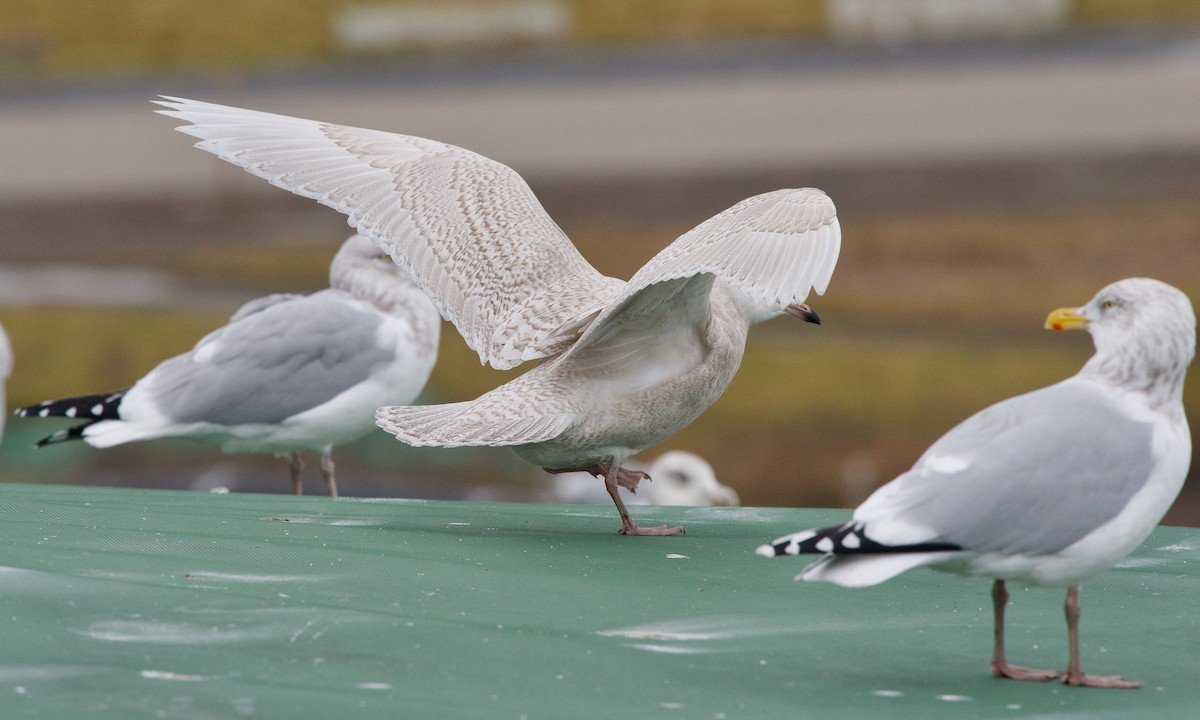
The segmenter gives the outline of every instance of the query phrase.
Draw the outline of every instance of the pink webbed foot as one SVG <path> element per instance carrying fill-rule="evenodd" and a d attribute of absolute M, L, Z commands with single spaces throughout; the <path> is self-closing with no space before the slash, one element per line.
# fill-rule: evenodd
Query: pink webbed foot
<path fill-rule="evenodd" d="M 642 528 L 631 521 L 627 523 L 624 523 L 618 533 L 624 535 L 665 536 L 679 534 L 687 534 L 682 526 L 671 526 L 664 525 Z"/>
<path fill-rule="evenodd" d="M 1078 622 L 1081 615 L 1078 586 L 1072 586 L 1066 591 L 1065 612 L 1068 628 L 1069 659 L 1067 671 L 1063 675 L 1063 684 L 1085 687 L 1128 689 L 1141 688 L 1141 682 L 1128 681 L 1116 676 L 1096 676 L 1085 674 L 1081 668 L 1078 634 Z"/>
<path fill-rule="evenodd" d="M 630 470 L 623 468 L 618 468 L 616 471 L 615 481 L 619 486 L 623 487 L 630 492 L 636 494 L 637 488 L 639 484 L 642 480 L 652 480 L 649 474 L 642 471 Z"/>
<path fill-rule="evenodd" d="M 682 526 L 670 526 L 664 525 L 643 528 L 633 522 L 617 490 L 618 486 L 634 493 L 640 481 L 652 479 L 647 473 L 613 466 L 609 463 L 603 463 L 579 469 L 604 478 L 606 490 L 612 499 L 622 519 L 622 526 L 618 532 L 622 535 L 667 536 L 686 533 Z M 575 471 L 567 469 L 542 468 L 551 473 L 561 473 Z"/>
<path fill-rule="evenodd" d="M 1043 682 L 1061 677 L 1064 673 L 1053 670 L 1040 670 L 1011 665 L 1006 661 L 1004 627 L 1004 615 L 1010 598 L 1004 579 L 996 579 L 993 584 L 992 595 L 994 606 L 994 648 L 991 664 L 991 671 L 994 676 L 1017 680 Z"/>
<path fill-rule="evenodd" d="M 1129 681 L 1117 676 L 1101 676 L 1089 675 L 1081 672 L 1079 673 L 1067 673 L 1062 676 L 1062 682 L 1068 685 L 1084 687 L 1127 689 L 1136 689 L 1141 687 L 1141 683 L 1136 681 Z"/>
<path fill-rule="evenodd" d="M 684 533 L 684 528 L 680 526 L 670 526 L 663 525 L 644 528 L 637 525 L 630 516 L 618 492 L 618 486 L 623 487 L 633 492 L 642 479 L 650 479 L 649 475 L 641 471 L 629 470 L 609 464 L 597 467 L 603 472 L 606 488 L 618 511 L 622 521 L 622 526 L 618 533 L 623 535 L 666 536 Z"/>
<path fill-rule="evenodd" d="M 1032 669 L 1018 666 L 1007 665 L 999 666 L 993 663 L 992 675 L 1017 680 L 1043 682 L 1059 678 L 1064 675 L 1061 671 Z"/>

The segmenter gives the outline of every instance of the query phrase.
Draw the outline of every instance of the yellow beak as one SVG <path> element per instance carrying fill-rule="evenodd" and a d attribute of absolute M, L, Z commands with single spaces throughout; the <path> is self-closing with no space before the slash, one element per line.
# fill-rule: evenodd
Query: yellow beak
<path fill-rule="evenodd" d="M 1080 308 L 1060 308 L 1051 312 L 1048 316 L 1045 322 L 1045 329 L 1051 329 L 1062 331 L 1085 328 L 1089 321 L 1079 314 Z"/>

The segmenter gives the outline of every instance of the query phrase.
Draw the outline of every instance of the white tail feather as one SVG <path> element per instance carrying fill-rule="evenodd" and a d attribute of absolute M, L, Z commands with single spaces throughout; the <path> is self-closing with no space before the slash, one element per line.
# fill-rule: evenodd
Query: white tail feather
<path fill-rule="evenodd" d="M 119 420 L 103 420 L 87 426 L 82 433 L 82 438 L 88 445 L 98 448 L 107 448 L 131 442 L 159 438 L 172 433 L 164 433 L 164 427 L 132 423 Z"/>
<path fill-rule="evenodd" d="M 953 551 L 943 552 L 827 555 L 809 565 L 797 576 L 797 580 L 830 582 L 845 587 L 865 587 L 878 584 L 908 570 L 945 561 L 961 553 Z"/>

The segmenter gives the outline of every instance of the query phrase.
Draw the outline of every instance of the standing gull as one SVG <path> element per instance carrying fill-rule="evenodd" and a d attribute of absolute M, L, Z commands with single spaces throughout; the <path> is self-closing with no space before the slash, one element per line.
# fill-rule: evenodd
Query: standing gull
<path fill-rule="evenodd" d="M 177 436 L 217 445 L 224 451 L 289 454 L 293 492 L 301 494 L 302 450 L 321 449 L 321 471 L 329 495 L 337 496 L 332 447 L 361 437 L 373 428 L 375 409 L 383 402 L 412 402 L 424 386 L 435 362 L 441 318 L 426 296 L 369 239 L 356 234 L 345 241 L 330 266 L 330 288 L 310 295 L 275 294 L 246 303 L 232 316 L 228 324 L 201 339 L 191 351 L 165 361 L 127 390 L 49 401 L 16 411 L 21 417 L 63 417 L 81 419 L 85 422 L 42 439 L 37 446 L 78 438 L 101 449 L 133 441 Z"/>
<path fill-rule="evenodd" d="M 1189 469 L 1192 445 L 1182 402 L 1183 379 L 1195 352 L 1196 320 L 1186 295 L 1161 281 L 1137 278 L 1113 282 L 1082 307 L 1054 310 L 1045 325 L 1058 331 L 1083 328 L 1090 332 L 1097 350 L 1078 374 L 1060 383 L 998 403 L 962 422 L 930 447 L 912 469 L 880 488 L 855 510 L 849 523 L 787 535 L 757 550 L 767 557 L 816 553 L 823 556 L 805 568 L 799 577 L 853 587 L 874 585 L 914 567 L 926 565 L 953 572 L 993 577 L 994 645 L 992 674 L 1022 680 L 1061 679 L 1071 685 L 1130 688 L 1140 683 L 1082 673 L 1078 645 L 1078 583 L 1120 561 L 1147 537 L 1179 492 Z M 1065 603 L 1070 659 L 1065 672 L 1036 670 L 1008 665 L 1004 644 L 1004 613 L 1009 597 L 1004 581 L 1068 588 Z"/>
<path fill-rule="evenodd" d="M 483 362 L 504 370 L 528 360 L 543 360 L 534 369 L 472 401 L 422 407 L 383 407 L 377 424 L 413 446 L 509 446 L 522 458 L 550 472 L 586 471 L 601 477 L 622 518 L 622 534 L 674 534 L 680 527 L 639 528 L 629 516 L 616 488 L 635 488 L 646 473 L 621 468 L 627 458 L 684 428 L 721 395 L 740 363 L 749 326 L 785 313 L 819 323 L 804 301 L 811 289 L 824 293 L 840 249 L 840 231 L 832 201 L 817 189 L 780 190 L 749 198 L 699 225 L 656 255 L 627 282 L 604 276 L 591 267 L 546 213 L 522 178 L 508 167 L 469 151 L 431 140 L 168 97 L 159 112 L 192 123 L 178 129 L 201 139 L 197 146 L 277 185 L 346 213 L 350 224 L 386 250 L 426 291 Z"/>

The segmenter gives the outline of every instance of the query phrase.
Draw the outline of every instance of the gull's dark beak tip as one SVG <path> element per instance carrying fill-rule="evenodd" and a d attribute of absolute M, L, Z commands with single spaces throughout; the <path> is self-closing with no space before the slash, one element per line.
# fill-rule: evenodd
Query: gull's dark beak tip
<path fill-rule="evenodd" d="M 821 324 L 821 320 L 818 314 L 810 307 L 806 304 L 793 304 L 786 307 L 786 312 L 791 315 L 807 322 L 819 325 Z"/>

